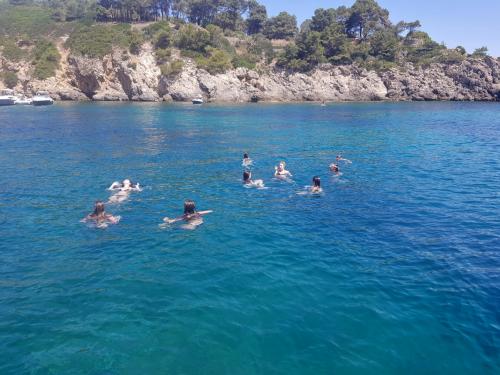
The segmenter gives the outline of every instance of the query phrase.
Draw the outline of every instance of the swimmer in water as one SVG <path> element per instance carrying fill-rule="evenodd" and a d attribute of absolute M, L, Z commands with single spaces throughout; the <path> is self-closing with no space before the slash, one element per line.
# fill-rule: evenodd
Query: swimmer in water
<path fill-rule="evenodd" d="M 263 180 L 259 179 L 260 180 L 252 180 L 252 175 L 250 171 L 244 171 L 243 174 L 243 182 L 245 186 L 250 187 L 264 188 L 264 184 Z"/>
<path fill-rule="evenodd" d="M 320 193 L 323 191 L 321 187 L 321 181 L 319 176 L 314 176 L 312 182 L 313 182 L 313 186 L 310 187 L 310 192 L 314 194 Z"/>
<path fill-rule="evenodd" d="M 248 153 L 244 153 L 242 163 L 243 166 L 248 166 L 252 165 L 253 162 L 251 158 L 250 159 Z"/>
<path fill-rule="evenodd" d="M 330 164 L 329 168 L 331 172 L 333 172 L 337 174 L 339 173 L 339 168 L 337 164 L 333 163 L 331 164 Z"/>
<path fill-rule="evenodd" d="M 352 162 L 350 160 L 343 158 L 340 154 L 336 156 L 336 161 L 337 163 L 344 162 L 348 164 L 352 164 Z"/>
<path fill-rule="evenodd" d="M 139 183 L 132 183 L 129 179 L 125 179 L 122 183 L 115 182 L 107 189 L 113 191 L 118 191 L 110 197 L 107 203 L 112 204 L 121 203 L 125 201 L 129 198 L 130 192 L 135 191 L 142 191 L 141 187 L 140 187 Z"/>
<path fill-rule="evenodd" d="M 95 222 L 98 227 L 107 227 L 108 224 L 117 224 L 120 220 L 120 216 L 114 216 L 105 212 L 105 204 L 101 201 L 96 201 L 94 211 L 83 219 L 82 222 L 86 222 L 91 221 Z"/>
<path fill-rule="evenodd" d="M 133 191 L 142 191 L 142 190 L 139 183 L 132 183 L 130 179 L 126 179 L 121 183 L 117 181 L 113 183 L 108 189 L 109 190 Z"/>
<path fill-rule="evenodd" d="M 277 165 L 279 166 L 275 166 L 275 177 L 282 179 L 286 179 L 292 177 L 292 175 L 289 171 L 285 169 L 286 165 L 287 164 L 283 161 L 282 161 Z"/>
<path fill-rule="evenodd" d="M 180 217 L 173 219 L 166 217 L 163 220 L 165 224 L 172 224 L 178 222 L 183 221 L 186 223 L 182 227 L 186 229 L 192 230 L 203 223 L 203 216 L 213 212 L 212 210 L 202 211 L 196 211 L 195 202 L 191 200 L 186 200 L 184 203 L 184 214 Z"/>

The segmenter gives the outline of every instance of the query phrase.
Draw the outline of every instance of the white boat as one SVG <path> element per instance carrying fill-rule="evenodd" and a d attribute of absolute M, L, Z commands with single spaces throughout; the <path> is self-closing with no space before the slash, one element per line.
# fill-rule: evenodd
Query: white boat
<path fill-rule="evenodd" d="M 9 89 L 5 89 L 0 92 L 0 106 L 14 105 L 15 104 L 15 100 L 17 99 L 13 90 Z"/>
<path fill-rule="evenodd" d="M 23 96 L 21 97 L 17 97 L 15 101 L 15 104 L 18 105 L 31 105 L 32 103 L 32 99 L 25 97 L 27 96 Z"/>
<path fill-rule="evenodd" d="M 32 100 L 32 104 L 36 106 L 49 105 L 53 104 L 54 100 L 50 97 L 46 91 L 38 91 Z"/>
<path fill-rule="evenodd" d="M 195 104 L 203 104 L 204 102 L 202 98 L 201 97 L 197 97 L 199 98 L 192 99 L 192 103 Z"/>

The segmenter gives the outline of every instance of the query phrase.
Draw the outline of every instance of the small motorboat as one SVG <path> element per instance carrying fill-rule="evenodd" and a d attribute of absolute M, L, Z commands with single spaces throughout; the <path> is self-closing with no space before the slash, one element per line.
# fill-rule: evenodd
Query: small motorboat
<path fill-rule="evenodd" d="M 192 99 L 192 104 L 203 104 L 204 102 L 204 101 L 201 97 L 197 97 L 199 98 Z"/>
<path fill-rule="evenodd" d="M 44 91 L 38 91 L 32 100 L 32 104 L 36 106 L 51 105 L 53 104 L 54 100 L 49 96 L 48 92 Z"/>
<path fill-rule="evenodd" d="M 14 91 L 10 89 L 5 89 L 0 92 L 0 106 L 3 106 L 14 105 L 17 98 Z"/>
<path fill-rule="evenodd" d="M 24 96 L 18 97 L 17 97 L 15 101 L 15 105 L 32 105 L 32 99 L 29 98 L 23 95 Z"/>

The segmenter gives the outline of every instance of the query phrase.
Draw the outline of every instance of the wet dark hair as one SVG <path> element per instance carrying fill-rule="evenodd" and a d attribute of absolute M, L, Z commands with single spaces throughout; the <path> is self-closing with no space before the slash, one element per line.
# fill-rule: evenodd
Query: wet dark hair
<path fill-rule="evenodd" d="M 313 181 L 314 187 L 320 187 L 321 185 L 321 181 L 319 176 L 315 176 L 314 178 L 313 176 Z"/>
<path fill-rule="evenodd" d="M 105 212 L 105 207 L 103 202 L 101 201 L 96 201 L 94 210 L 93 215 L 97 216 Z"/>
<path fill-rule="evenodd" d="M 248 153 L 244 153 L 243 158 L 245 159 L 249 158 Z"/>
<path fill-rule="evenodd" d="M 189 215 L 194 214 L 195 212 L 195 202 L 191 200 L 185 200 L 184 205 L 184 214 Z"/>
<path fill-rule="evenodd" d="M 250 179 L 251 173 L 248 171 L 244 171 L 243 174 L 243 181 L 246 182 Z"/>

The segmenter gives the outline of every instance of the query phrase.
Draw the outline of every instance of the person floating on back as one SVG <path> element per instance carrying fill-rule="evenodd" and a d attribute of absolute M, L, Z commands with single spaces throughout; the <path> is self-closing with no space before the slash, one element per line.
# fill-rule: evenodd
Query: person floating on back
<path fill-rule="evenodd" d="M 242 166 L 246 167 L 252 165 L 253 163 L 252 159 L 250 158 L 249 157 L 248 153 L 244 153 L 242 162 Z"/>
<path fill-rule="evenodd" d="M 287 180 L 292 177 L 292 175 L 289 171 L 285 169 L 286 165 L 287 164 L 283 161 L 282 161 L 277 165 L 279 166 L 275 166 L 275 177 L 280 179 Z"/>
<path fill-rule="evenodd" d="M 244 171 L 243 174 L 243 182 L 245 186 L 245 187 L 249 187 L 264 188 L 264 184 L 263 180 L 259 179 L 260 180 L 252 180 L 252 175 L 250 171 Z"/>
<path fill-rule="evenodd" d="M 129 198 L 130 192 L 135 191 L 142 191 L 139 183 L 132 183 L 129 179 L 125 179 L 122 183 L 118 182 L 114 182 L 107 190 L 116 191 L 116 193 L 112 195 L 109 199 L 107 203 L 112 204 L 121 203 L 125 201 Z"/>
<path fill-rule="evenodd" d="M 87 222 L 91 221 L 95 223 L 97 228 L 106 228 L 110 224 L 116 224 L 120 221 L 121 217 L 119 216 L 114 216 L 105 212 L 105 204 L 101 201 L 96 201 L 94 211 L 83 219 L 82 222 Z"/>
<path fill-rule="evenodd" d="M 187 229 L 191 230 L 196 229 L 199 225 L 203 224 L 203 216 L 213 212 L 212 210 L 202 211 L 196 211 L 195 202 L 191 200 L 186 200 L 184 203 L 184 214 L 180 217 L 173 219 L 166 217 L 163 220 L 165 224 L 174 224 L 174 223 L 183 221 L 186 223 L 180 227 L 184 228 L 182 229 Z"/>
<path fill-rule="evenodd" d="M 126 179 L 121 183 L 117 181 L 116 181 L 107 189 L 110 190 L 133 191 L 142 191 L 142 190 L 139 183 L 132 183 L 130 179 Z"/>

